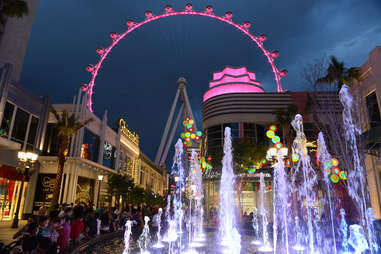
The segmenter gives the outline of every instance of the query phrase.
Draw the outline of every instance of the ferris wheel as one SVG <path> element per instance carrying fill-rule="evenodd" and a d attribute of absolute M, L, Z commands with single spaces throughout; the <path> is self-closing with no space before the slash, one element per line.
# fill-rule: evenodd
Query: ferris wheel
<path fill-rule="evenodd" d="M 145 18 L 143 21 L 137 22 L 128 19 L 126 23 L 127 27 L 123 33 L 119 33 L 113 32 L 109 34 L 112 40 L 111 44 L 105 48 L 97 48 L 96 51 L 99 56 L 99 61 L 95 64 L 91 64 L 87 65 L 86 70 L 91 74 L 91 78 L 88 84 L 83 84 L 81 87 L 82 91 L 87 94 L 87 106 L 90 111 L 93 112 L 93 95 L 97 77 L 104 61 L 109 55 L 114 47 L 123 39 L 137 29 L 151 22 L 168 17 L 184 15 L 197 16 L 202 16 L 221 21 L 234 27 L 250 38 L 254 45 L 261 49 L 271 67 L 275 79 L 277 92 L 285 92 L 281 84 L 281 78 L 287 76 L 288 72 L 284 69 L 281 70 L 276 67 L 275 62 L 275 58 L 279 57 L 279 50 L 268 51 L 263 45 L 267 38 L 265 34 L 255 35 L 251 32 L 250 33 L 251 24 L 248 20 L 242 24 L 239 24 L 232 21 L 233 14 L 229 11 L 224 14 L 224 16 L 219 16 L 213 13 L 213 6 L 207 6 L 204 11 L 194 11 L 192 4 L 188 3 L 183 11 L 174 11 L 170 5 L 166 6 L 163 14 L 155 15 L 150 11 L 145 11 Z"/>

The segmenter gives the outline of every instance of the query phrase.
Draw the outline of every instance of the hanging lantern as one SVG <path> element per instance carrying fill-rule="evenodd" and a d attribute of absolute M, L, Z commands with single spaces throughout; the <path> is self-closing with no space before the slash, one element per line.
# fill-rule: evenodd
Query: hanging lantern
<path fill-rule="evenodd" d="M 196 137 L 196 136 L 193 132 L 191 135 L 191 139 L 195 139 Z"/>
<path fill-rule="evenodd" d="M 297 154 L 292 154 L 292 161 L 294 162 L 298 162 L 299 160 L 299 155 Z"/>
<path fill-rule="evenodd" d="M 289 167 L 291 166 L 290 159 L 287 159 L 285 162 L 286 166 Z"/>
<path fill-rule="evenodd" d="M 202 136 L 202 132 L 201 131 L 197 131 L 197 136 L 201 137 Z"/>
<path fill-rule="evenodd" d="M 261 162 L 262 165 L 266 165 L 268 161 L 265 159 L 264 158 Z"/>
<path fill-rule="evenodd" d="M 280 137 L 278 136 L 274 136 L 272 139 L 272 141 L 274 144 L 280 142 Z"/>
<path fill-rule="evenodd" d="M 278 149 L 282 148 L 283 146 L 284 145 L 280 142 L 278 142 L 273 145 Z"/>
<path fill-rule="evenodd" d="M 275 132 L 271 130 L 269 130 L 266 132 L 266 136 L 271 139 L 272 138 L 275 136 Z"/>
<path fill-rule="evenodd" d="M 340 171 L 339 175 L 340 179 L 345 180 L 347 179 L 347 175 L 346 171 Z"/>
<path fill-rule="evenodd" d="M 196 141 L 199 141 L 200 139 L 199 135 L 198 137 L 197 135 L 195 138 Z"/>
<path fill-rule="evenodd" d="M 194 124 L 194 120 L 192 119 L 190 119 L 189 122 L 189 124 L 193 125 Z"/>
<path fill-rule="evenodd" d="M 277 131 L 277 126 L 274 124 L 273 124 L 269 126 L 269 130 L 271 130 L 275 132 Z"/>
<path fill-rule="evenodd" d="M 332 174 L 334 174 L 339 175 L 340 171 L 341 170 L 337 167 L 333 167 L 332 170 Z"/>
<path fill-rule="evenodd" d="M 332 158 L 332 164 L 335 168 L 336 167 L 339 165 L 339 161 L 335 158 Z"/>
<path fill-rule="evenodd" d="M 186 132 L 185 135 L 185 137 L 189 138 L 191 136 L 190 132 Z"/>
<path fill-rule="evenodd" d="M 339 181 L 339 176 L 335 174 L 333 174 L 330 176 L 330 180 L 334 183 L 338 183 Z"/>

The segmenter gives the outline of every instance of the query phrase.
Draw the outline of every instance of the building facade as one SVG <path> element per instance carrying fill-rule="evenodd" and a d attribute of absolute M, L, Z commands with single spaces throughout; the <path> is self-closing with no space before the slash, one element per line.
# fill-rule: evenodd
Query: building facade
<path fill-rule="evenodd" d="M 28 13 L 21 18 L 15 17 L 8 17 L 6 20 L 4 25 L 0 25 L 0 66 L 8 63 L 12 64 L 13 68 L 11 75 L 11 80 L 18 81 L 21 75 L 24 59 L 29 41 L 30 36 L 33 24 L 39 1 L 40 0 L 24 0 L 27 4 L 28 8 Z"/>
<path fill-rule="evenodd" d="M 354 83 L 352 88 L 353 94 L 357 95 L 360 103 L 359 120 L 360 118 L 361 127 L 366 145 L 365 160 L 370 197 L 374 214 L 376 219 L 381 219 L 381 112 L 381 46 L 378 46 L 369 53 L 368 59 L 361 67 L 361 76 L 360 81 Z"/>
<path fill-rule="evenodd" d="M 59 201 L 61 203 L 68 203 L 83 202 L 104 205 L 114 205 L 114 200 L 108 199 L 107 190 L 107 179 L 110 174 L 118 174 L 127 175 L 133 179 L 135 185 L 151 190 L 155 194 L 164 195 L 166 186 L 164 182 L 166 177 L 166 173 L 155 166 L 153 162 L 141 152 L 139 145 L 139 136 L 135 133 L 128 129 L 126 122 L 122 118 L 117 126 L 111 127 L 107 125 L 107 111 L 104 112 L 102 119 L 93 114 L 86 106 L 86 96 L 79 93 L 79 101 L 76 97 L 76 103 L 72 104 L 59 104 L 53 105 L 57 112 L 61 112 L 66 109 L 68 112 L 73 113 L 82 121 L 93 119 L 90 123 L 79 131 L 71 141 L 68 159 L 65 165 L 63 179 Z M 52 183 L 45 193 L 40 193 L 34 199 L 34 205 L 35 209 L 44 202 L 49 202 L 52 196 L 52 188 L 57 170 L 58 164 L 58 158 L 56 157 L 58 150 L 56 120 L 51 112 L 49 119 L 44 147 L 39 158 L 41 164 L 39 173 L 40 175 L 38 184 L 42 184 L 46 182 Z"/>
<path fill-rule="evenodd" d="M 224 129 L 230 126 L 233 144 L 242 140 L 248 140 L 253 144 L 259 144 L 267 149 L 274 144 L 265 136 L 269 126 L 277 123 L 276 111 L 282 110 L 286 113 L 292 105 L 295 109 L 295 113 L 303 114 L 304 130 L 308 141 L 316 141 L 317 131 L 308 108 L 310 98 L 310 94 L 306 92 L 288 92 L 284 93 L 264 92 L 254 73 L 249 71 L 244 67 L 238 68 L 226 67 L 223 71 L 214 73 L 208 89 L 204 94 L 202 124 L 203 132 L 205 136 L 202 153 L 207 157 L 211 156 L 212 165 L 214 155 L 220 160 L 223 152 L 224 134 Z M 253 207 L 259 207 L 259 173 L 241 173 L 237 176 L 241 180 L 240 192 L 237 196 L 235 205 L 239 206 L 248 214 L 253 211 Z M 208 174 L 204 174 L 205 196 L 206 211 L 218 207 L 219 175 L 221 168 L 217 166 Z M 340 103 L 336 92 L 317 92 L 312 95 L 319 103 L 334 109 L 335 114 L 340 112 Z M 272 210 L 272 172 L 270 168 L 263 167 L 261 171 L 265 173 L 266 191 L 265 206 L 270 215 Z M 286 145 L 286 130 L 291 137 L 294 130 L 287 130 L 279 126 L 276 133 L 280 138 L 282 143 Z M 234 163 L 237 172 L 243 172 L 238 163 Z M 315 110 L 316 115 L 324 113 Z"/>
<path fill-rule="evenodd" d="M 44 142 L 49 113 L 49 96 L 40 97 L 30 92 L 15 81 L 11 81 L 12 65 L 6 64 L 0 68 L 0 174 L 0 220 L 9 220 L 13 218 L 18 196 L 19 196 L 22 176 L 17 155 L 18 151 L 24 151 L 38 153 L 42 147 Z M 34 195 L 34 185 L 28 184 L 37 181 L 39 166 L 37 162 L 31 169 L 29 178 L 28 178 L 23 190 L 21 190 L 23 199 L 21 203 L 20 216 L 23 210 L 27 210 L 31 208 L 31 202 L 23 202 L 23 200 L 32 200 Z"/>
<path fill-rule="evenodd" d="M 70 147 L 64 169 L 63 177 L 59 199 L 59 203 L 68 203 L 83 202 L 95 204 L 113 205 L 115 200 L 109 198 L 107 179 L 112 174 L 120 174 L 127 175 L 133 179 L 135 185 L 151 191 L 154 194 L 165 195 L 167 186 L 166 181 L 167 176 L 166 171 L 159 168 L 146 156 L 141 151 L 139 145 L 139 136 L 129 129 L 125 121 L 121 119 L 118 126 L 110 127 L 107 123 L 107 110 L 101 119 L 88 110 L 86 106 L 86 97 L 80 90 L 73 104 L 50 104 L 49 96 L 40 97 L 32 93 L 16 82 L 12 80 L 12 65 L 6 64 L 0 70 L 0 214 L 0 219 L 9 220 L 13 218 L 18 196 L 22 192 L 20 216 L 34 213 L 42 204 L 49 205 L 53 195 L 53 191 L 58 165 L 58 133 L 55 115 L 49 111 L 52 105 L 58 113 L 67 110 L 70 114 L 74 114 L 82 121 L 89 119 L 93 120 L 85 127 L 79 130 L 71 140 Z M 39 154 L 38 160 L 31 169 L 26 179 L 23 190 L 19 190 L 22 178 L 21 167 L 17 157 L 19 151 L 33 152 Z"/>

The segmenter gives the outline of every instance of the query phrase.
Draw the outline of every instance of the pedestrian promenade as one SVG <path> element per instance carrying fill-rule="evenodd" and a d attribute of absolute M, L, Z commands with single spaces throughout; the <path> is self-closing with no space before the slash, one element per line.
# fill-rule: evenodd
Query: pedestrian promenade
<path fill-rule="evenodd" d="M 12 221 L 0 221 L 0 242 L 1 242 L 7 245 L 8 244 L 15 240 L 11 238 L 14 236 L 13 235 L 21 228 L 26 225 L 27 221 L 25 220 L 20 220 L 19 223 L 19 228 L 13 229 L 15 228 L 11 228 Z"/>

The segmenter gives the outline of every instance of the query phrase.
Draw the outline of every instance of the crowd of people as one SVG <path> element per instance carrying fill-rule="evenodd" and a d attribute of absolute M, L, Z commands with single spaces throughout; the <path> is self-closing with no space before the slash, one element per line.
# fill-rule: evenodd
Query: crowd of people
<path fill-rule="evenodd" d="M 158 212 L 157 208 L 147 207 L 130 207 L 124 210 L 121 210 L 115 207 L 103 207 L 95 209 L 83 203 L 75 205 L 62 204 L 59 209 L 47 211 L 46 207 L 42 206 L 39 211 L 38 215 L 29 217 L 27 224 L 16 233 L 13 238 L 18 239 L 22 247 L 20 253 L 37 254 L 68 253 L 82 242 L 93 239 L 99 235 L 106 234 L 114 232 L 123 231 L 126 221 L 130 220 L 134 221 L 134 226 L 132 230 L 133 238 L 138 239 L 144 225 L 143 218 L 147 215 L 151 220 L 150 226 L 154 229 L 157 227 L 154 216 Z"/>

